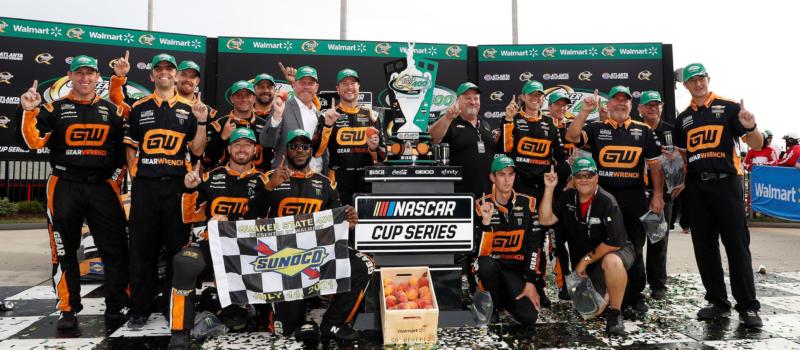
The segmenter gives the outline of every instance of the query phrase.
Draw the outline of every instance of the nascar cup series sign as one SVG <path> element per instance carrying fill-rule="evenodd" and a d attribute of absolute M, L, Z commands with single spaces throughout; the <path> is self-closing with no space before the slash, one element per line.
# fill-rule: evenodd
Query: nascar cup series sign
<path fill-rule="evenodd" d="M 782 219 L 800 222 L 800 170 L 794 168 L 766 166 L 754 166 L 751 172 L 751 205 L 753 210 L 765 214 Z"/>
<path fill-rule="evenodd" d="M 359 222 L 355 230 L 355 246 L 359 251 L 387 253 L 392 252 L 464 252 L 473 250 L 473 199 L 470 195 L 443 194 L 434 196 L 388 195 L 370 195 L 356 197 L 355 205 L 359 216 Z"/>

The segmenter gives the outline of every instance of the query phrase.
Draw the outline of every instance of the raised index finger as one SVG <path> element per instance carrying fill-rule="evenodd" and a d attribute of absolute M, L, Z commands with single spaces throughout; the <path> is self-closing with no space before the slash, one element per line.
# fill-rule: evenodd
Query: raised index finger
<path fill-rule="evenodd" d="M 34 80 L 31 88 L 35 91 L 38 89 L 38 80 Z"/>
<path fill-rule="evenodd" d="M 200 168 L 201 162 L 199 159 L 195 164 L 193 168 L 193 171 L 198 172 Z"/>
<path fill-rule="evenodd" d="M 740 99 L 740 101 L 739 105 L 740 109 L 744 109 L 744 104 L 743 99 Z"/>
<path fill-rule="evenodd" d="M 129 50 L 127 50 L 125 51 L 124 60 L 127 61 L 129 60 Z"/>
<path fill-rule="evenodd" d="M 279 61 L 278 63 L 279 65 L 280 70 L 285 73 L 286 71 L 286 67 L 282 64 L 283 63 Z"/>

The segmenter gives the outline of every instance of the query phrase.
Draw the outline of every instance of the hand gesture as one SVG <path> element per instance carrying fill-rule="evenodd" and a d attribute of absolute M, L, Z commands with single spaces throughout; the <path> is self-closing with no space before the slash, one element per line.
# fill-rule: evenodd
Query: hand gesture
<path fill-rule="evenodd" d="M 279 66 L 280 69 L 285 79 L 291 84 L 295 81 L 295 77 L 298 70 L 292 67 L 287 67 L 282 64 L 282 62 L 278 62 Z"/>
<path fill-rule="evenodd" d="M 358 222 L 358 215 L 355 209 L 351 206 L 347 205 L 345 208 L 346 221 L 348 221 L 350 229 L 354 228 Z"/>
<path fill-rule="evenodd" d="M 524 288 L 520 294 L 516 296 L 516 300 L 522 299 L 524 297 L 528 297 L 536 310 L 540 310 L 540 298 L 533 283 L 526 282 Z"/>
<path fill-rule="evenodd" d="M 209 115 L 209 110 L 208 106 L 203 103 L 201 99 L 201 94 L 202 93 L 198 92 L 197 98 L 194 102 L 192 108 L 192 112 L 195 117 L 197 121 L 203 123 L 207 121 L 208 113 Z"/>
<path fill-rule="evenodd" d="M 505 111 L 505 120 L 508 121 L 512 121 L 514 116 L 518 113 L 520 107 L 519 106 L 516 102 L 514 96 L 512 96 L 510 103 L 506 106 Z"/>
<path fill-rule="evenodd" d="M 32 86 L 20 97 L 21 105 L 24 110 L 29 111 L 34 109 L 40 105 L 42 101 L 42 96 L 37 92 L 38 86 L 38 80 L 34 80 Z"/>
<path fill-rule="evenodd" d="M 555 188 L 558 182 L 558 177 L 554 169 L 554 165 L 551 165 L 550 170 L 550 171 L 544 174 L 544 183 L 546 188 L 548 189 Z"/>
<path fill-rule="evenodd" d="M 461 114 L 461 110 L 458 104 L 458 102 L 454 103 L 454 104 L 447 108 L 444 117 L 450 120 L 454 120 L 457 116 Z"/>
<path fill-rule="evenodd" d="M 480 200 L 475 202 L 479 208 L 481 218 L 484 225 L 489 225 L 491 222 L 491 218 L 494 212 L 494 205 L 491 201 L 487 202 L 485 199 L 487 196 L 483 195 Z"/>
<path fill-rule="evenodd" d="M 272 104 L 272 112 L 271 117 L 276 123 L 280 123 L 282 119 L 282 115 L 285 109 L 285 101 L 281 98 L 274 98 Z"/>
<path fill-rule="evenodd" d="M 750 111 L 746 110 L 742 99 L 741 98 L 739 105 L 740 110 L 738 114 L 738 118 L 741 125 L 746 129 L 750 129 L 755 127 L 756 123 L 753 115 Z"/>
<path fill-rule="evenodd" d="M 129 56 L 129 52 L 127 49 L 124 56 L 119 58 L 115 59 L 113 67 L 115 75 L 119 77 L 125 77 L 128 73 L 130 69 Z"/>
<path fill-rule="evenodd" d="M 324 118 L 325 120 L 324 122 L 325 126 L 332 127 L 339 118 L 342 115 L 336 111 L 336 107 L 334 98 L 331 98 L 330 106 L 324 114 Z"/>
<path fill-rule="evenodd" d="M 236 123 L 233 121 L 233 117 L 229 117 L 226 122 L 223 128 L 220 136 L 221 136 L 222 140 L 228 140 L 232 134 L 233 132 L 237 127 Z"/>
<path fill-rule="evenodd" d="M 600 101 L 599 95 L 599 91 L 596 89 L 593 95 L 587 96 L 583 99 L 582 111 L 585 112 L 590 113 L 597 109 Z"/>
<path fill-rule="evenodd" d="M 270 176 L 267 185 L 268 189 L 273 189 L 279 186 L 288 180 L 291 176 L 291 172 L 285 164 L 285 158 L 281 158 L 281 162 L 277 168 L 273 172 Z"/>
<path fill-rule="evenodd" d="M 607 119 L 609 115 L 608 111 L 607 104 L 600 103 L 598 111 L 598 115 L 600 119 L 601 120 L 605 120 Z"/>
<path fill-rule="evenodd" d="M 193 189 L 197 187 L 201 182 L 200 170 L 201 166 L 200 161 L 198 160 L 191 171 L 186 174 L 184 178 L 184 183 L 185 187 L 189 189 Z"/>

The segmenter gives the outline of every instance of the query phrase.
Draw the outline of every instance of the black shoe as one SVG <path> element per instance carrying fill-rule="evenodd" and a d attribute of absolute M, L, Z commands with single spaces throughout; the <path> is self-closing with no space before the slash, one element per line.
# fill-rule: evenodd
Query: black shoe
<path fill-rule="evenodd" d="M 563 287 L 559 290 L 558 297 L 561 300 L 566 301 L 571 300 L 571 298 L 567 289 L 565 285 L 564 287 Z"/>
<path fill-rule="evenodd" d="M 763 327 L 763 323 L 761 319 L 756 310 L 750 310 L 739 313 L 739 319 L 742 324 L 747 328 L 760 329 Z"/>
<path fill-rule="evenodd" d="M 312 321 L 306 321 L 297 328 L 294 332 L 295 340 L 302 343 L 307 344 L 315 344 L 319 342 L 320 336 L 320 332 L 317 324 Z"/>
<path fill-rule="evenodd" d="M 189 350 L 191 346 L 191 338 L 190 331 L 186 330 L 180 331 L 173 331 L 170 340 L 168 347 L 169 350 Z"/>
<path fill-rule="evenodd" d="M 321 325 L 322 335 L 326 337 L 331 337 L 335 338 L 339 340 L 351 341 L 359 339 L 359 332 L 355 330 L 350 326 L 346 324 L 337 324 L 337 325 L 323 321 Z"/>
<path fill-rule="evenodd" d="M 68 330 L 77 328 L 78 322 L 75 312 L 61 312 L 59 319 L 57 321 L 57 330 Z"/>
<path fill-rule="evenodd" d="M 126 313 L 121 310 L 113 311 L 115 310 L 106 310 L 104 313 L 105 324 L 110 325 L 120 325 L 125 323 L 128 319 Z"/>
<path fill-rule="evenodd" d="M 664 289 L 658 288 L 660 289 L 654 289 L 651 293 L 651 298 L 657 300 L 661 300 L 665 299 L 666 295 L 666 290 Z"/>
<path fill-rule="evenodd" d="M 636 313 L 640 314 L 644 314 L 648 312 L 649 308 L 647 304 L 645 303 L 644 299 L 639 299 L 631 305 L 631 309 Z"/>
<path fill-rule="evenodd" d="M 146 322 L 146 317 L 138 315 L 131 315 L 127 323 L 127 328 L 131 329 L 136 330 L 143 328 Z"/>
<path fill-rule="evenodd" d="M 621 311 L 617 309 L 608 308 L 605 313 L 606 319 L 606 334 L 611 335 L 624 336 L 625 332 L 624 323 Z"/>
<path fill-rule="evenodd" d="M 552 303 L 549 299 L 544 293 L 545 292 L 542 292 L 539 294 L 540 298 L 540 304 L 541 308 L 549 309 L 550 308 Z"/>
<path fill-rule="evenodd" d="M 697 313 L 697 320 L 716 320 L 729 317 L 731 313 L 729 308 L 724 308 L 716 305 L 710 304 L 705 307 L 701 309 Z"/>

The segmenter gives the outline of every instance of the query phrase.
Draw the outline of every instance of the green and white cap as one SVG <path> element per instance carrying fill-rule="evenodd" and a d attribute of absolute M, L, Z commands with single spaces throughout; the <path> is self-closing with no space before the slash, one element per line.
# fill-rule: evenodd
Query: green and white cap
<path fill-rule="evenodd" d="M 262 73 L 257 75 L 254 79 L 253 85 L 258 85 L 261 81 L 265 81 L 263 80 L 269 81 L 274 85 L 276 84 L 274 78 L 270 75 L 266 73 Z"/>
<path fill-rule="evenodd" d="M 557 91 L 550 94 L 549 93 L 548 100 L 548 105 L 552 105 L 556 102 L 560 100 L 566 100 L 566 103 L 570 105 L 571 101 L 567 94 L 561 91 Z"/>
<path fill-rule="evenodd" d="M 305 77 L 310 77 L 317 81 L 319 80 L 318 77 L 317 70 L 314 68 L 310 66 L 302 66 L 297 69 L 297 74 L 296 72 L 295 80 L 298 81 L 302 78 Z"/>
<path fill-rule="evenodd" d="M 581 157 L 576 159 L 573 163 L 572 168 L 572 173 L 573 175 L 577 174 L 581 172 L 590 172 L 596 175 L 597 171 L 597 167 L 595 162 L 592 158 L 588 157 Z"/>
<path fill-rule="evenodd" d="M 173 67 L 177 67 L 177 65 L 175 57 L 169 54 L 165 53 L 161 53 L 152 57 L 151 64 L 153 70 L 160 62 L 166 62 L 171 63 Z"/>
<path fill-rule="evenodd" d="M 662 97 L 661 99 L 661 94 L 657 91 L 653 90 L 643 91 L 642 93 L 639 104 L 641 105 L 645 105 L 651 102 L 655 101 L 660 103 L 663 104 Z"/>
<path fill-rule="evenodd" d="M 461 95 L 470 90 L 474 90 L 479 93 L 481 92 L 477 85 L 474 84 L 470 82 L 465 82 L 460 85 L 457 90 L 456 93 L 457 96 L 461 96 Z"/>
<path fill-rule="evenodd" d="M 692 63 L 683 68 L 683 81 L 685 82 L 695 76 L 709 76 L 703 64 L 699 63 Z"/>
<path fill-rule="evenodd" d="M 73 72 L 82 67 L 88 67 L 94 69 L 95 71 L 99 71 L 97 63 L 97 59 L 86 55 L 74 56 L 70 64 L 70 71 Z"/>
<path fill-rule="evenodd" d="M 629 88 L 626 86 L 622 85 L 618 85 L 613 87 L 612 87 L 608 95 L 608 99 L 614 98 L 613 97 L 618 94 L 622 93 L 626 95 L 629 99 L 632 99 L 632 95 Z"/>
<path fill-rule="evenodd" d="M 514 161 L 509 157 L 505 155 L 501 155 L 494 159 L 491 164 L 491 173 L 495 173 L 508 167 L 515 167 Z"/>
<path fill-rule="evenodd" d="M 530 94 L 534 92 L 537 92 L 544 93 L 544 89 L 542 84 L 538 81 L 534 80 L 528 80 L 524 85 L 522 89 L 522 93 L 525 94 Z"/>
<path fill-rule="evenodd" d="M 299 137 L 303 137 L 309 140 L 310 142 L 312 139 L 311 134 L 303 129 L 295 129 L 288 132 L 285 144 L 287 144 L 294 140 L 295 138 Z"/>
<path fill-rule="evenodd" d="M 233 144 L 236 141 L 243 138 L 250 140 L 255 143 L 257 143 L 255 133 L 252 129 L 244 127 L 240 127 L 235 129 L 232 133 L 229 139 L 229 144 Z"/>
<path fill-rule="evenodd" d="M 336 80 L 337 84 L 342 80 L 348 77 L 352 77 L 356 79 L 358 81 L 360 81 L 358 74 L 355 70 L 348 68 L 346 68 L 338 72 Z"/>
<path fill-rule="evenodd" d="M 189 69 L 195 70 L 198 74 L 198 76 L 201 72 L 200 66 L 196 63 L 190 60 L 186 60 L 181 62 L 180 63 L 177 67 L 177 71 L 181 71 Z"/>
<path fill-rule="evenodd" d="M 254 89 L 253 84 L 243 80 L 239 80 L 239 81 L 234 82 L 227 91 L 227 96 L 229 97 L 241 90 L 247 90 L 254 94 L 255 94 L 255 90 Z"/>

